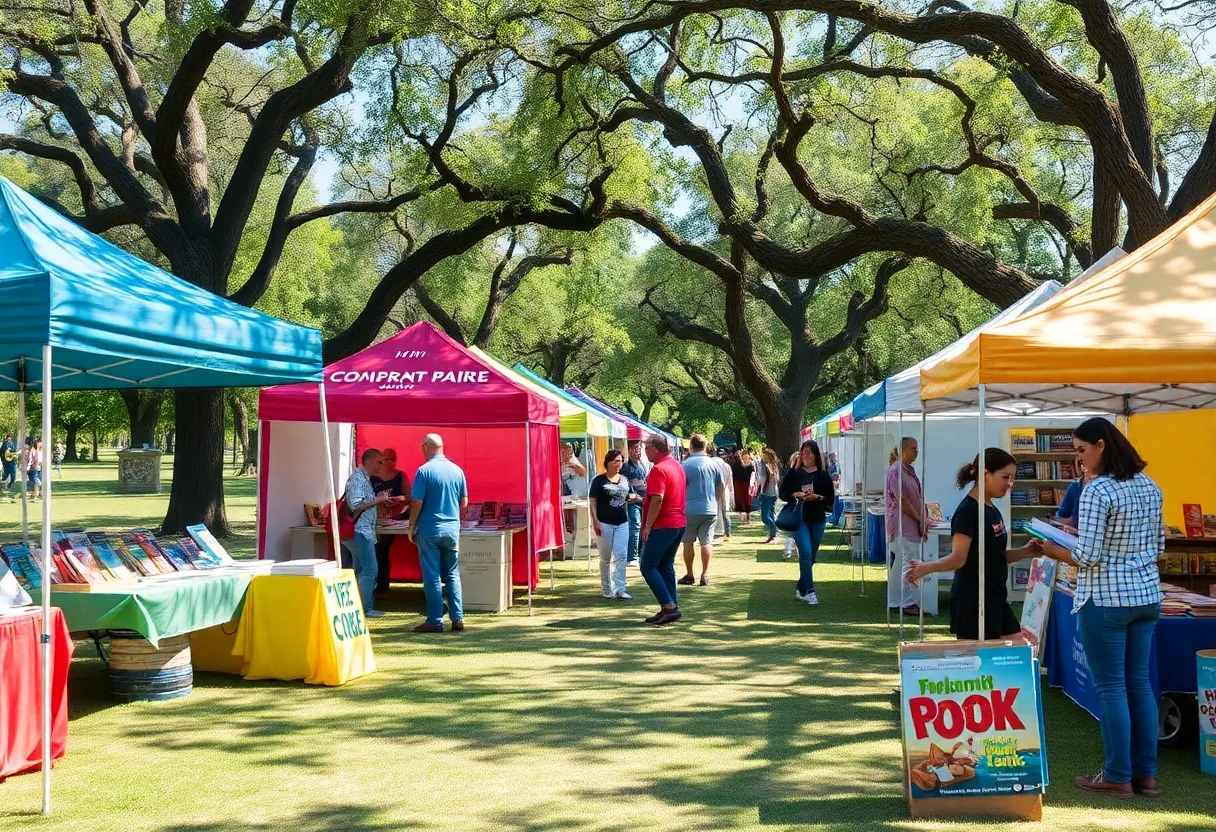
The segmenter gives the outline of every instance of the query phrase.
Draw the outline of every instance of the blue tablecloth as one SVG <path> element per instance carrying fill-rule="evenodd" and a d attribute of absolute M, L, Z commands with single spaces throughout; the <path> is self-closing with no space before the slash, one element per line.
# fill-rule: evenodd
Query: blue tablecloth
<path fill-rule="evenodd" d="M 1168 692 L 1196 693 L 1197 689 L 1197 670 L 1195 654 L 1198 650 L 1216 647 L 1216 620 L 1187 617 L 1162 617 L 1156 630 L 1150 667 L 1150 679 L 1155 693 Z M 1073 592 L 1057 586 L 1054 592 L 1044 647 L 1049 684 L 1061 690 L 1096 718 L 1099 710 L 1097 694 L 1085 660 L 1083 647 L 1077 633 L 1077 619 L 1072 613 Z"/>
<path fill-rule="evenodd" d="M 835 499 L 832 513 L 829 519 L 829 523 L 834 526 L 839 526 L 844 510 L 844 500 L 838 495 Z"/>
<path fill-rule="evenodd" d="M 869 562 L 876 564 L 885 564 L 887 556 L 885 537 L 885 516 L 881 513 L 867 512 L 868 535 L 867 544 L 869 548 Z"/>

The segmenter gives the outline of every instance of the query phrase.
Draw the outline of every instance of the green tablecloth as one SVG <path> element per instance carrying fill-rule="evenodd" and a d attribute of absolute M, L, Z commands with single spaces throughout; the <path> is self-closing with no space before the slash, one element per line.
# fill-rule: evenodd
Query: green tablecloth
<path fill-rule="evenodd" d="M 150 582 L 124 591 L 80 593 L 52 591 L 51 604 L 63 610 L 70 632 L 82 632 L 91 630 L 122 629 L 138 632 L 155 645 L 160 639 L 191 632 L 231 621 L 238 616 L 252 575 L 247 573 L 224 573 L 171 580 L 162 583 Z M 39 593 L 33 592 L 35 603 L 40 603 Z"/>

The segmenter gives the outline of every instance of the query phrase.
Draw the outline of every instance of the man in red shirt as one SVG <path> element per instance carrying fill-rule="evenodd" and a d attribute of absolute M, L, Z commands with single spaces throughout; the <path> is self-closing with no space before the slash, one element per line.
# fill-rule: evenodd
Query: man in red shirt
<path fill-rule="evenodd" d="M 686 525 L 685 512 L 685 475 L 679 462 L 671 456 L 666 438 L 660 435 L 652 435 L 645 442 L 645 452 L 653 467 L 647 478 L 646 490 L 640 539 L 643 545 L 640 555 L 641 574 L 662 607 L 657 614 L 646 619 L 646 623 L 654 625 L 672 624 L 682 616 L 678 606 L 674 560 L 680 548 Z"/>

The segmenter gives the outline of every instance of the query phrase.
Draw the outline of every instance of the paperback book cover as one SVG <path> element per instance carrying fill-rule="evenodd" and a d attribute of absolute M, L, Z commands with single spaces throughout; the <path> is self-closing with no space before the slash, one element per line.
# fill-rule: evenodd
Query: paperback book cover
<path fill-rule="evenodd" d="M 1203 528 L 1205 537 L 1216 537 L 1216 514 L 1203 514 Z"/>
<path fill-rule="evenodd" d="M 168 541 L 158 541 L 160 547 L 166 557 L 178 571 L 190 571 L 194 569 L 194 566 L 178 544 Z"/>
<path fill-rule="evenodd" d="M 941 504 L 936 502 L 930 502 L 925 504 L 925 509 L 931 526 L 932 525 L 942 525 L 946 523 Z"/>
<path fill-rule="evenodd" d="M 156 567 L 159 573 L 170 573 L 176 571 L 174 565 L 167 559 L 154 538 L 151 534 L 137 531 L 123 536 L 123 540 L 129 549 L 139 548 Z"/>
<path fill-rule="evenodd" d="M 69 561 L 89 584 L 104 582 L 116 578 L 94 553 L 87 535 L 83 533 L 69 533 L 67 537 L 65 554 Z"/>
<path fill-rule="evenodd" d="M 1059 464 L 1060 475 L 1062 479 L 1075 479 L 1079 474 L 1073 462 L 1069 461 L 1064 461 Z"/>
<path fill-rule="evenodd" d="M 1041 640 L 1045 634 L 1053 590 L 1056 580 L 1057 562 L 1047 557 L 1040 557 L 1033 560 L 1022 611 L 1020 626 L 1022 634 L 1030 646 L 1036 659 L 1041 655 Z"/>
<path fill-rule="evenodd" d="M 1010 450 L 1015 456 L 1019 453 L 1034 453 L 1036 450 L 1036 434 L 1034 428 L 1010 428 Z"/>
<path fill-rule="evenodd" d="M 143 576 L 159 574 L 159 570 L 139 547 L 129 548 L 121 539 L 117 539 L 112 542 L 113 549 L 133 571 Z"/>
<path fill-rule="evenodd" d="M 134 578 L 137 573 L 128 567 L 113 549 L 107 536 L 100 532 L 90 532 L 85 536 L 96 560 L 116 579 L 127 580 Z"/>
<path fill-rule="evenodd" d="M 1035 463 L 1031 462 L 1022 462 L 1017 464 L 1015 475 L 1016 479 L 1030 479 L 1032 480 L 1037 478 L 1037 469 Z"/>
<path fill-rule="evenodd" d="M 182 537 L 177 542 L 178 546 L 193 566 L 197 569 L 211 569 L 218 568 L 221 564 L 217 562 L 213 561 L 211 557 L 200 549 L 191 537 Z"/>
<path fill-rule="evenodd" d="M 4 556 L 17 580 L 26 590 L 41 589 L 41 570 L 30 550 L 24 543 L 7 544 L 3 548 Z"/>
<path fill-rule="evenodd" d="M 32 600 L 28 593 L 18 580 L 14 572 L 0 559 L 0 608 L 10 608 L 24 606 L 31 604 Z"/>
<path fill-rule="evenodd" d="M 509 503 L 504 506 L 504 525 L 509 527 L 524 526 L 527 524 L 527 513 L 526 504 L 522 503 Z"/>
<path fill-rule="evenodd" d="M 235 561 L 204 524 L 195 524 L 187 527 L 187 531 L 201 550 L 218 566 L 232 565 Z"/>
<path fill-rule="evenodd" d="M 1202 538 L 1204 535 L 1202 506 L 1199 504 L 1183 504 L 1183 510 L 1184 524 L 1187 538 Z"/>

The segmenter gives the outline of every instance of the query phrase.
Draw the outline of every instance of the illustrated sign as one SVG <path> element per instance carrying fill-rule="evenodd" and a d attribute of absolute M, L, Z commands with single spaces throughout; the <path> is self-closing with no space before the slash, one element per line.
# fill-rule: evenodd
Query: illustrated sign
<path fill-rule="evenodd" d="M 1030 645 L 1035 656 L 1041 656 L 1041 645 L 1046 629 L 1057 569 L 1057 562 L 1047 557 L 1038 557 L 1033 560 L 1024 600 L 1020 625 L 1022 635 Z"/>
<path fill-rule="evenodd" d="M 985 647 L 979 645 L 926 648 L 914 645 L 901 649 L 901 704 L 909 795 L 914 798 L 1039 794 L 1046 784 L 1036 665 L 1028 645 Z"/>
<path fill-rule="evenodd" d="M 1198 671 L 1198 705 L 1199 713 L 1201 770 L 1208 774 L 1216 775 L 1216 650 L 1202 650 L 1197 653 Z"/>

